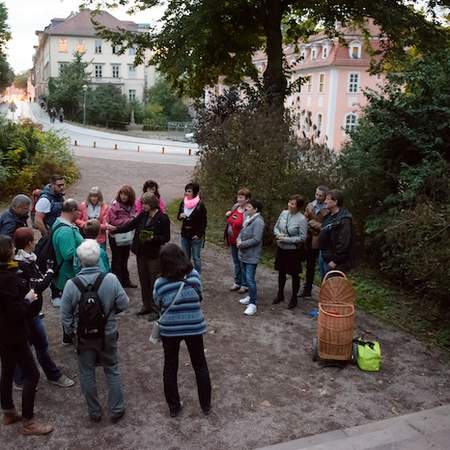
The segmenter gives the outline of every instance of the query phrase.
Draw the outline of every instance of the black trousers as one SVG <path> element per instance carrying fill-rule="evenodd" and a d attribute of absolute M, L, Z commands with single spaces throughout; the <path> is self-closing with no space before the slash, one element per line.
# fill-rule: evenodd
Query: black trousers
<path fill-rule="evenodd" d="M 180 399 L 178 390 L 177 379 L 179 360 L 180 341 L 184 340 L 188 349 L 192 365 L 194 369 L 196 377 L 199 401 L 202 409 L 209 409 L 211 401 L 211 386 L 208 368 L 204 352 L 203 339 L 202 335 L 195 336 L 186 336 L 166 337 L 162 336 L 162 340 L 164 351 L 164 369 L 163 376 L 165 397 L 169 407 L 170 411 L 177 412 L 180 407 Z"/>
<path fill-rule="evenodd" d="M 317 262 L 320 250 L 318 249 L 307 249 L 306 254 L 306 273 L 304 289 L 308 291 L 311 291 L 313 285 L 315 272 L 316 262 Z"/>
<path fill-rule="evenodd" d="M 141 289 L 143 309 L 149 312 L 159 313 L 159 311 L 154 302 L 153 293 L 154 284 L 160 273 L 160 265 L 159 258 L 151 259 L 142 255 L 138 255 L 136 259 Z"/>
<path fill-rule="evenodd" d="M 22 371 L 24 381 L 22 395 L 22 415 L 24 419 L 29 420 L 33 418 L 34 404 L 36 389 L 40 375 L 37 367 L 29 343 L 6 346 L 0 346 L 1 371 L 0 384 L 0 396 L 1 406 L 3 410 L 10 410 L 14 408 L 12 392 L 13 380 L 14 372 L 17 365 Z"/>
<path fill-rule="evenodd" d="M 287 278 L 287 274 L 285 272 L 279 271 L 278 274 L 278 297 L 283 298 L 284 298 L 284 290 Z M 291 275 L 292 281 L 292 299 L 296 299 L 297 297 L 300 286 L 300 275 L 298 274 L 293 274 Z"/>
<path fill-rule="evenodd" d="M 131 245 L 123 246 L 117 246 L 114 238 L 110 237 L 109 240 L 112 256 L 111 266 L 111 270 L 118 278 L 122 285 L 127 285 L 130 281 L 130 277 L 128 269 L 128 261 L 130 253 Z"/>

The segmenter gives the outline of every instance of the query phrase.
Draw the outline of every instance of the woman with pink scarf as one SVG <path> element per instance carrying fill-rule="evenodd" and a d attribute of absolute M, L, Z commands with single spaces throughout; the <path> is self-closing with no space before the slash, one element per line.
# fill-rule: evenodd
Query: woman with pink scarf
<path fill-rule="evenodd" d="M 200 186 L 196 183 L 188 183 L 185 187 L 185 193 L 184 198 L 180 205 L 177 218 L 182 221 L 181 236 L 181 245 L 188 258 L 193 260 L 193 264 L 198 273 L 201 273 L 201 260 L 200 256 L 204 241 L 207 224 L 207 214 L 206 207 L 200 199 L 199 194 Z"/>

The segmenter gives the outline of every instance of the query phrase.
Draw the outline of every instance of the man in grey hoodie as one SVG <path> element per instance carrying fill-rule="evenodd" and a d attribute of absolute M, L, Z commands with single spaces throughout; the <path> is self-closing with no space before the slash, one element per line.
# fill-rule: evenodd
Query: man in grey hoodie
<path fill-rule="evenodd" d="M 78 346 L 78 356 L 80 375 L 80 384 L 86 399 L 90 419 L 95 422 L 100 422 L 102 415 L 102 410 L 97 397 L 97 389 L 95 379 L 95 372 L 97 361 L 103 367 L 108 385 L 108 400 L 110 419 L 114 424 L 123 417 L 125 410 L 120 372 L 118 364 L 117 349 L 118 332 L 117 331 L 116 314 L 126 310 L 129 303 L 129 299 L 116 276 L 109 272 L 103 278 L 97 292 L 101 302 L 106 321 L 104 332 L 104 344 L 99 349 L 89 348 Z M 82 294 L 76 284 L 76 278 L 84 285 L 94 284 L 101 273 L 98 263 L 100 255 L 100 247 L 95 240 L 87 239 L 77 249 L 77 255 L 81 261 L 82 269 L 77 276 L 66 283 L 62 296 L 61 313 L 61 319 L 64 330 L 69 336 L 73 336 L 77 330 L 79 313 L 79 304 Z"/>

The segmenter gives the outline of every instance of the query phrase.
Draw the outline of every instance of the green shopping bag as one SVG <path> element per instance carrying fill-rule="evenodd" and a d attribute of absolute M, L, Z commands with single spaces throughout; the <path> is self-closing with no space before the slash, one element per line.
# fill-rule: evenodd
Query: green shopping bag
<path fill-rule="evenodd" d="M 378 341 L 365 341 L 359 338 L 358 337 L 355 341 L 357 345 L 357 364 L 360 369 L 364 371 L 375 372 L 380 371 L 381 365 L 381 350 L 380 345 Z"/>

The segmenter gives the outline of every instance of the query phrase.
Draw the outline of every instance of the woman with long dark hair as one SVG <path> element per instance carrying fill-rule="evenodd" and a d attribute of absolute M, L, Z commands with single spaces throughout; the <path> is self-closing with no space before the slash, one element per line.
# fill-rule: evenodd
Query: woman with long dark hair
<path fill-rule="evenodd" d="M 153 295 L 156 304 L 164 315 L 160 320 L 160 332 L 164 350 L 164 371 L 163 375 L 165 396 L 169 407 L 171 417 L 177 416 L 182 408 L 178 390 L 177 378 L 180 343 L 184 340 L 188 349 L 192 365 L 196 375 L 199 401 L 204 414 L 209 414 L 211 405 L 211 386 L 208 368 L 204 352 L 203 335 L 206 331 L 206 324 L 201 307 L 202 295 L 202 285 L 198 272 L 194 270 L 191 263 L 182 249 L 175 244 L 170 243 L 162 247 L 160 254 L 161 277 L 156 280 Z"/>
<path fill-rule="evenodd" d="M 117 276 L 123 287 L 137 288 L 137 285 L 131 282 L 128 267 L 128 262 L 131 246 L 133 239 L 133 232 L 118 234 L 108 236 L 112 255 L 111 270 Z M 129 223 L 135 216 L 135 203 L 136 197 L 134 189 L 128 185 L 123 185 L 119 190 L 108 212 L 108 223 L 114 227 L 120 227 Z"/>
<path fill-rule="evenodd" d="M 141 197 L 136 200 L 135 209 L 136 207 L 136 214 L 140 214 L 143 209 L 142 198 L 145 193 L 149 193 L 155 195 L 159 202 L 159 210 L 164 214 L 166 208 L 165 203 L 159 191 L 159 186 L 157 182 L 152 180 L 147 180 L 144 184 L 142 189 L 142 193 Z"/>

